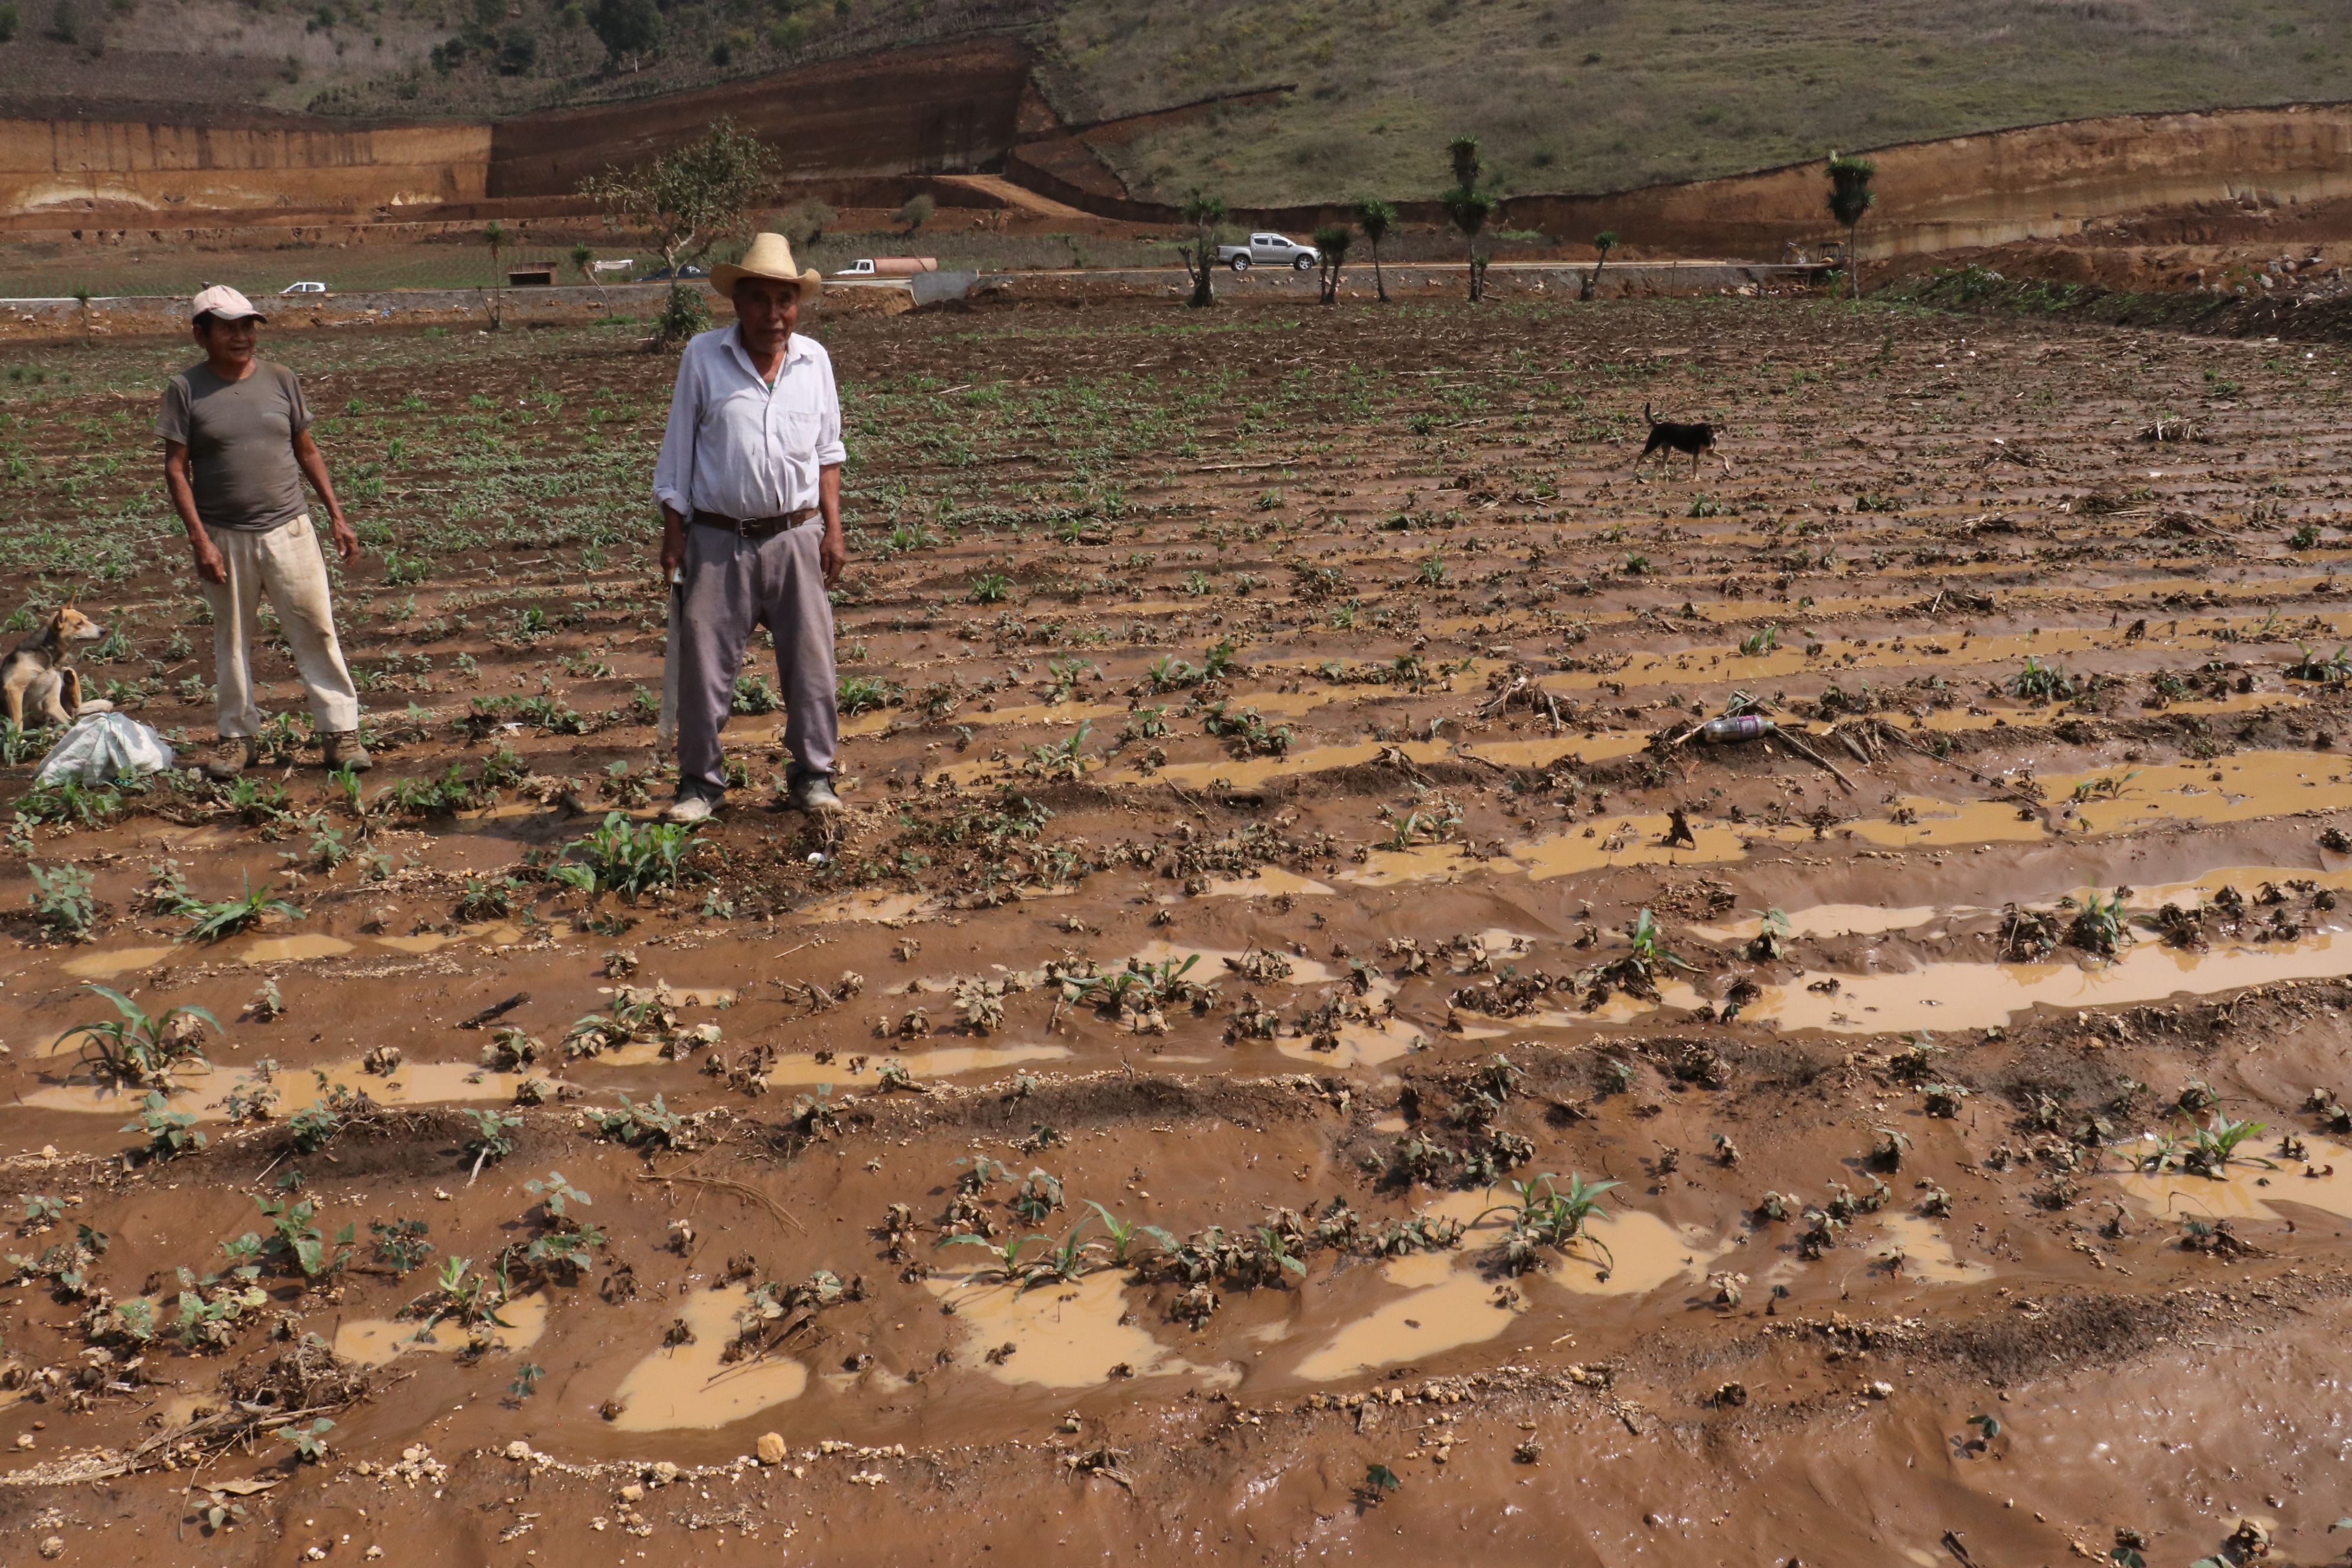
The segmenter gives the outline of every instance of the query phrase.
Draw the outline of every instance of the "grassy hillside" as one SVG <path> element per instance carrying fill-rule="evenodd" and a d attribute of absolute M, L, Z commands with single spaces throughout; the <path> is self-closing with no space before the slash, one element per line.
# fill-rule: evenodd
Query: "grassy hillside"
<path fill-rule="evenodd" d="M 1444 140 L 1465 130 L 1479 133 L 1506 188 L 1520 192 L 1616 188 L 1766 167 L 1852 147 L 2126 110 L 2352 98 L 2352 12 L 2337 0 L 1372 0 L 1280 5 L 1214 0 L 1172 8 L 1145 0 L 1068 0 L 1056 27 L 1062 62 L 1049 78 L 1055 90 L 1099 114 L 1120 114 L 1244 82 L 1296 81 L 1301 89 L 1287 106 L 1157 132 L 1114 154 L 1140 195 L 1179 195 L 1197 180 L 1252 202 L 1304 202 L 1367 188 L 1395 195 L 1433 195 L 1444 182 Z"/>
<path fill-rule="evenodd" d="M 1432 195 L 1443 184 L 1444 139 L 1475 131 L 1507 191 L 1591 190 L 1736 172 L 1853 147 L 2104 112 L 2352 98 L 2352 12 L 2339 0 L 1202 0 L 1179 6 L 1125 0 L 667 0 L 650 51 L 615 68 L 589 25 L 586 0 L 18 0 L 19 26 L 0 47 L 0 100 L 46 111 L 174 113 L 241 105 L 343 114 L 482 116 L 683 89 L 830 57 L 987 30 L 1024 29 L 1046 57 L 1041 78 L 1069 119 L 1117 117 L 1244 86 L 1297 82 L 1293 100 L 1147 134 L 1110 153 L 1139 193 L 1173 198 L 1200 182 L 1238 203 L 1286 203 L 1376 190 L 1395 196 Z"/>

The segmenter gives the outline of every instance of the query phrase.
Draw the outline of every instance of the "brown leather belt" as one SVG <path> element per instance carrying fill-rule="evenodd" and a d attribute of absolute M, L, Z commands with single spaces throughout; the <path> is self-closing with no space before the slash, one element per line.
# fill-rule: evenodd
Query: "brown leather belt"
<path fill-rule="evenodd" d="M 792 513 L 759 519 L 738 520 L 698 510 L 693 512 L 691 521 L 694 524 L 733 533 L 744 539 L 762 540 L 802 524 L 818 516 L 818 508 L 806 508 Z"/>

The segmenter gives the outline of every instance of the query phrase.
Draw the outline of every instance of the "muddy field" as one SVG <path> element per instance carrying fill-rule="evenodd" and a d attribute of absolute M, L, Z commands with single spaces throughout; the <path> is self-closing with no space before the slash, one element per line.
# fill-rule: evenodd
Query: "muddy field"
<path fill-rule="evenodd" d="M 0 1559 L 101 1563 L 762 1562 L 1297 1561 L 2012 1565 L 2339 1558 L 2352 1168 L 2346 891 L 2352 889 L 2340 353 L 1806 301 L 1722 300 L 1312 308 L 1028 305 L 821 322 L 849 394 L 851 573 L 838 603 L 850 813 L 836 831 L 782 810 L 773 668 L 748 663 L 730 733 L 742 784 L 721 821 L 690 837 L 654 826 L 662 628 L 645 498 L 671 364 L 596 331 L 283 338 L 371 553 L 340 600 L 380 765 L 362 780 L 323 773 L 281 650 L 271 657 L 269 760 L 232 790 L 171 774 L 122 789 L 30 791 L 42 739 L 7 735 L 4 1082 L 15 1205 L 0 1382 Z M 190 747 L 209 744 L 209 637 L 145 434 L 175 345 L 114 343 L 0 361 L 12 630 L 72 592 L 113 634 L 84 662 L 95 688 Z M 1723 424 L 1720 464 L 1631 465 L 1644 406 Z M 1729 711 L 1769 719 L 1767 738 L 1710 745 L 1697 727 Z"/>

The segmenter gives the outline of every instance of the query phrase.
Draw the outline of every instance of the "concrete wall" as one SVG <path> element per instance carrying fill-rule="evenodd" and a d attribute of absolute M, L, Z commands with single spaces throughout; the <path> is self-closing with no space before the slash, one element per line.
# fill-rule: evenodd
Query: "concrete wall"
<path fill-rule="evenodd" d="M 227 209 L 350 209 L 478 200 L 485 193 L 491 133 L 486 126 L 450 125 L 348 128 L 318 120 L 297 124 L 210 126 L 107 121 L 0 120 L 0 210 L 14 215 L 142 212 L 172 216 Z"/>

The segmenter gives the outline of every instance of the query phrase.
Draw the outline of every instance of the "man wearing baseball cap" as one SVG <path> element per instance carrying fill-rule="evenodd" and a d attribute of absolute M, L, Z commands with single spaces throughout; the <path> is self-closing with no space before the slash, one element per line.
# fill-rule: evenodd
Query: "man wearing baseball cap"
<path fill-rule="evenodd" d="M 347 568 L 357 561 L 361 545 L 335 495 L 325 461 L 309 432 L 310 420 L 295 372 L 256 357 L 257 327 L 267 321 L 237 289 L 217 285 L 205 289 L 193 300 L 193 335 L 206 359 L 169 380 L 154 428 L 164 443 L 166 488 L 187 531 L 202 589 L 214 616 L 219 742 L 202 768 L 215 781 L 233 780 L 252 762 L 262 716 L 255 701 L 252 669 L 260 600 L 268 598 L 290 646 L 330 769 L 368 770 L 373 762 L 359 741 L 357 694 L 335 631 L 326 568 L 301 488 L 306 476 L 327 506 L 334 544 Z"/>

